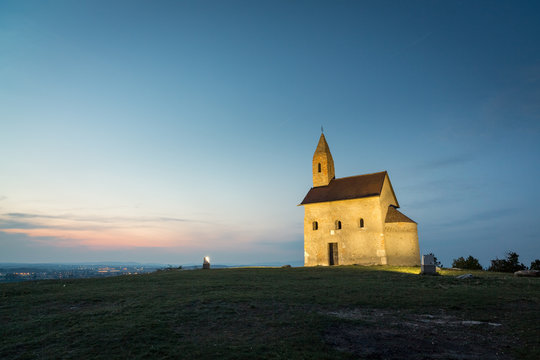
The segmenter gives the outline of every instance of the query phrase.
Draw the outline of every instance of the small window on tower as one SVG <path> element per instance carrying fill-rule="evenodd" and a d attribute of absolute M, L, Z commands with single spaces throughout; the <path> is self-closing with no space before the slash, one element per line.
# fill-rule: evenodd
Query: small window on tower
<path fill-rule="evenodd" d="M 336 219 L 335 225 L 335 229 L 338 230 L 342 228 L 342 226 L 341 221 L 337 220 Z"/>
<path fill-rule="evenodd" d="M 318 163 L 318 171 L 320 174 L 321 170 L 321 163 Z"/>
<path fill-rule="evenodd" d="M 318 230 L 318 223 L 319 222 L 315 221 L 311 224 L 313 225 L 313 230 Z"/>
<path fill-rule="evenodd" d="M 364 219 L 362 218 L 360 218 L 359 222 L 359 226 L 360 228 L 364 228 Z"/>

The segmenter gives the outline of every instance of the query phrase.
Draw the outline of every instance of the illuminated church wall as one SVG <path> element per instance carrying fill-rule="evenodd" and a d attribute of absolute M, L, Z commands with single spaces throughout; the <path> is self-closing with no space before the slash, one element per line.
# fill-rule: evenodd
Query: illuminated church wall
<path fill-rule="evenodd" d="M 326 139 L 322 133 L 312 161 L 314 187 L 309 191 L 302 203 L 305 209 L 304 224 L 304 266 L 329 265 L 348 265 L 352 264 L 369 265 L 377 264 L 386 265 L 420 265 L 420 258 L 416 223 L 397 210 L 399 206 L 389 178 L 386 172 L 356 176 L 347 178 L 335 179 L 333 160 Z"/>

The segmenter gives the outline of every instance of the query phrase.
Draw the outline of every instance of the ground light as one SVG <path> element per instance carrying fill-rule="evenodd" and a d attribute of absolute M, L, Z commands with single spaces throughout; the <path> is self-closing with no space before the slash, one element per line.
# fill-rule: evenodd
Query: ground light
<path fill-rule="evenodd" d="M 205 256 L 203 260 L 203 269 L 210 269 L 210 260 L 209 256 Z"/>

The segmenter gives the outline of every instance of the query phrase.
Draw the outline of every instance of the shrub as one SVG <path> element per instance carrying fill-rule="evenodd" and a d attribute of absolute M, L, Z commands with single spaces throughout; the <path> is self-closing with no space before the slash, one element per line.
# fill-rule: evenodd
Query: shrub
<path fill-rule="evenodd" d="M 460 257 L 458 258 L 453 260 L 452 266 L 453 268 L 457 268 L 475 270 L 482 270 L 482 266 L 479 263 L 478 259 L 475 258 L 469 255 L 467 259 L 462 258 L 464 257 Z"/>
<path fill-rule="evenodd" d="M 540 259 L 537 259 L 533 261 L 530 266 L 530 270 L 540 270 Z"/>
<path fill-rule="evenodd" d="M 434 263 L 436 267 L 438 267 L 442 268 L 443 266 L 442 264 L 433 253 L 429 253 L 428 255 L 432 255 L 434 259 Z"/>
<path fill-rule="evenodd" d="M 513 272 L 526 269 L 525 265 L 518 261 L 519 256 L 517 253 L 508 251 L 506 259 L 500 259 L 496 258 L 495 260 L 491 260 L 491 265 L 488 269 L 488 271 L 503 272 Z"/>

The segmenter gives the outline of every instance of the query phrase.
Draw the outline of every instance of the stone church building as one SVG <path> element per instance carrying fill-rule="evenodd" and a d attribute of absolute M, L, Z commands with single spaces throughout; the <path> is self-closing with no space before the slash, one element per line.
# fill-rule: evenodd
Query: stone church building
<path fill-rule="evenodd" d="M 420 264 L 417 224 L 398 210 L 399 206 L 387 172 L 381 172 L 336 179 L 333 159 L 324 135 L 322 133 L 312 160 L 313 185 L 300 205 L 304 206 L 305 211 L 304 224 L 304 266 L 329 265 L 371 264 L 412 266 Z"/>

